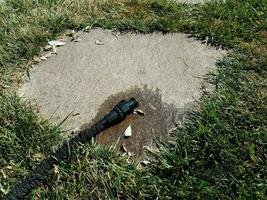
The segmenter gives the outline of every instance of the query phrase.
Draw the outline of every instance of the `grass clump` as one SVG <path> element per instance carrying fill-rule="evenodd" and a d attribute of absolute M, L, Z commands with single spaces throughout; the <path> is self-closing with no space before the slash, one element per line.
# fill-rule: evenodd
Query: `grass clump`
<path fill-rule="evenodd" d="M 241 2 L 236 0 L 216 1 L 196 5 L 178 4 L 164 0 L 130 0 L 91 2 L 87 0 L 72 1 L 68 0 L 53 0 L 45 1 L 9 0 L 0 6 L 0 70 L 1 75 L 0 112 L 0 162 L 1 196 L 37 162 L 52 149 L 46 149 L 60 142 L 59 130 L 40 118 L 33 107 L 21 101 L 12 91 L 11 87 L 20 81 L 21 73 L 30 69 L 31 60 L 37 55 L 48 40 L 54 38 L 67 29 L 79 29 L 87 26 L 114 29 L 121 31 L 134 31 L 148 33 L 157 31 L 166 33 L 171 32 L 183 32 L 192 34 L 210 45 L 221 46 L 229 50 L 228 56 L 218 62 L 218 74 L 210 76 L 210 80 L 215 86 L 215 91 L 205 94 L 201 102 L 201 110 L 188 115 L 189 122 L 178 129 L 176 135 L 168 141 L 162 143 L 161 152 L 154 156 L 155 162 L 140 171 L 135 163 L 128 163 L 126 159 L 115 153 L 113 149 L 107 150 L 97 146 L 81 148 L 77 150 L 77 157 L 57 168 L 52 175 L 53 184 L 46 184 L 32 192 L 30 197 L 38 199 L 84 199 L 89 197 L 93 199 L 259 199 L 266 199 L 267 195 L 267 85 L 266 81 L 267 51 L 266 47 L 267 35 L 266 1 L 246 0 Z"/>
<path fill-rule="evenodd" d="M 62 163 L 62 165 L 56 169 L 52 177 L 54 184 L 48 184 L 44 187 L 39 188 L 35 193 L 35 195 L 42 199 L 48 198 L 49 199 L 62 199 L 66 198 L 70 199 L 134 199 L 139 196 L 141 191 L 143 190 L 142 185 L 146 184 L 146 179 L 148 179 L 143 172 L 137 169 L 137 162 L 127 162 L 127 158 L 117 154 L 116 155 L 115 148 L 105 149 L 97 145 L 91 146 L 86 145 L 81 147 L 74 153 L 76 153 L 71 160 L 71 163 Z"/>
<path fill-rule="evenodd" d="M 46 156 L 50 152 L 52 151 L 52 147 L 56 145 L 60 140 L 59 135 L 60 131 L 57 127 L 53 127 L 49 122 L 40 118 L 37 114 L 37 110 L 25 102 L 26 103 L 21 102 L 18 96 L 4 91 L 0 91 L 0 141 L 0 170 L 1 188 L 3 193 L 10 188 L 10 186 L 15 184 L 17 180 L 21 178 L 25 175 L 27 170 L 31 170 L 34 165 Z"/>

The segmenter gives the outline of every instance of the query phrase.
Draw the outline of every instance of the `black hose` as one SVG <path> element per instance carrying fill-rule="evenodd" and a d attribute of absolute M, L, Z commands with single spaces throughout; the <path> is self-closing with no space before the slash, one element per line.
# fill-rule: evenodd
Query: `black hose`
<path fill-rule="evenodd" d="M 113 126 L 122 121 L 127 117 L 127 115 L 131 114 L 138 105 L 138 103 L 133 97 L 127 101 L 124 100 L 115 106 L 111 112 L 110 112 L 98 122 L 89 128 L 80 132 L 77 136 L 68 141 L 64 142 L 64 144 L 55 152 L 49 157 L 43 160 L 29 175 L 12 189 L 2 200 L 15 200 L 25 198 L 29 194 L 32 189 L 41 185 L 41 184 L 55 165 L 59 164 L 62 161 L 66 160 L 70 157 L 70 153 L 80 144 L 83 144 L 95 137 L 98 134 L 111 126 Z"/>

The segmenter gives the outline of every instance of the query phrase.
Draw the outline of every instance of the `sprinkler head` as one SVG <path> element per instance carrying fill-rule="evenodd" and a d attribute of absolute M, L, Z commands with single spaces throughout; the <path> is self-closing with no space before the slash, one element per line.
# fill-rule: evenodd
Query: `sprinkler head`
<path fill-rule="evenodd" d="M 103 129 L 105 129 L 118 123 L 124 120 L 129 114 L 133 113 L 134 109 L 138 107 L 139 105 L 139 103 L 133 97 L 128 100 L 129 101 L 124 100 L 120 101 L 113 109 L 112 111 L 111 111 L 100 120 L 99 122 L 103 127 Z"/>

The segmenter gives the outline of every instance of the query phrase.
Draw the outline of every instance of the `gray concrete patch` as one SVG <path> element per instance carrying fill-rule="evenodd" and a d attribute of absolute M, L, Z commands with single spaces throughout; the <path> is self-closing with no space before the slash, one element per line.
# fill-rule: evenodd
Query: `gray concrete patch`
<path fill-rule="evenodd" d="M 72 113 L 65 124 L 65 129 L 73 129 L 91 121 L 100 113 L 106 113 L 119 99 L 134 96 L 140 101 L 142 109 L 153 114 L 148 113 L 146 118 L 148 127 L 140 122 L 138 126 L 142 129 L 137 132 L 141 133 L 143 129 L 145 134 L 159 135 L 167 132 L 175 120 L 179 120 L 195 101 L 201 97 L 200 88 L 207 83 L 202 79 L 207 73 L 215 70 L 216 59 L 222 56 L 223 52 L 206 46 L 183 34 L 127 34 L 116 36 L 110 31 L 93 30 L 83 37 L 82 41 L 77 43 L 69 42 L 65 46 L 58 49 L 58 55 L 50 57 L 48 61 L 42 62 L 31 71 L 31 80 L 26 81 L 18 92 L 35 101 L 40 107 L 41 113 L 47 117 L 52 117 L 55 123 L 62 121 L 68 114 Z M 153 127 L 162 123 L 158 129 L 159 134 L 149 131 Z M 169 124 L 163 120 L 169 116 L 174 116 Z M 104 41 L 105 45 L 97 45 L 96 40 Z M 138 151 L 145 145 L 149 144 L 150 139 L 139 147 Z M 110 138 L 104 140 L 116 141 L 118 134 L 114 139 Z M 138 141 L 142 141 L 141 134 Z M 133 120 L 128 123 L 134 124 Z M 154 123 L 149 124 L 150 120 Z M 123 131 L 124 127 L 119 132 Z"/>

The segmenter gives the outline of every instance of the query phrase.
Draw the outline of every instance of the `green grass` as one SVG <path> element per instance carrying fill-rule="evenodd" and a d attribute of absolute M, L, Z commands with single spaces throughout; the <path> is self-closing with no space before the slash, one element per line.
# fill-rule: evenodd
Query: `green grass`
<path fill-rule="evenodd" d="M 40 118 L 36 109 L 28 102 L 24 102 L 15 94 L 14 89 L 21 80 L 21 75 L 30 69 L 34 58 L 49 39 L 55 38 L 68 29 L 80 29 L 87 26 L 117 29 L 121 31 L 134 31 L 146 33 L 158 31 L 163 32 L 183 32 L 191 34 L 210 45 L 223 47 L 229 50 L 228 56 L 218 62 L 218 74 L 210 76 L 210 80 L 215 86 L 215 90 L 206 94 L 201 101 L 201 110 L 188 115 L 189 122 L 178 129 L 176 135 L 167 142 L 162 142 L 160 154 L 153 155 L 155 162 L 141 170 L 136 162 L 128 163 L 125 157 L 120 156 L 112 149 L 107 150 L 95 145 L 91 147 L 87 145 L 79 149 L 70 162 L 64 163 L 55 170 L 47 184 L 33 191 L 29 198 L 44 199 L 109 199 L 256 199 L 267 199 L 267 74 L 267 2 L 263 0 L 227 1 L 214 1 L 201 5 L 176 4 L 163 0 L 128 0 L 92 2 L 88 0 L 71 1 L 67 0 L 32 1 L 28 0 L 10 0 L 0 6 L 0 149 L 0 197 L 18 181 L 42 158 L 50 152 L 61 141 L 59 128 Z"/>

